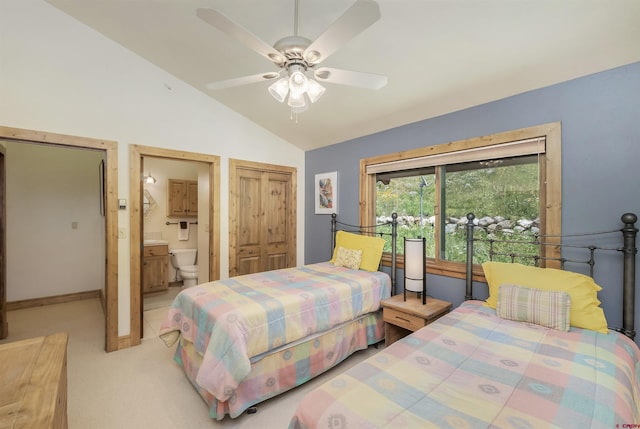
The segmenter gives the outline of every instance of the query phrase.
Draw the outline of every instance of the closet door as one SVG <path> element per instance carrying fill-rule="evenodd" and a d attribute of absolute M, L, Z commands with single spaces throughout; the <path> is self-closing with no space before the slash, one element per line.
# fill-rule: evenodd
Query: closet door
<path fill-rule="evenodd" d="M 230 276 L 245 274 L 263 271 L 264 262 L 261 248 L 263 232 L 262 200 L 262 172 L 238 168 L 236 172 L 237 184 L 237 207 L 235 215 L 235 229 L 233 225 L 234 215 L 230 213 L 230 242 L 231 247 L 230 256 Z M 231 241 L 233 235 L 235 235 L 235 242 Z M 235 258 L 232 253 L 235 247 Z"/>
<path fill-rule="evenodd" d="M 265 199 L 263 201 L 265 215 L 263 221 L 264 226 L 262 240 L 264 244 L 266 271 L 295 266 L 295 252 L 290 251 L 290 240 L 295 244 L 295 231 L 289 224 L 289 220 L 295 220 L 295 213 L 291 213 L 292 188 L 291 181 L 291 175 L 271 172 L 267 172 L 263 174 L 263 187 L 266 183 Z"/>
<path fill-rule="evenodd" d="M 296 199 L 295 195 L 296 179 L 296 168 L 235 160 L 230 160 L 230 218 L 229 223 L 230 235 L 229 276 L 234 276 L 282 268 L 292 267 L 296 265 Z"/>

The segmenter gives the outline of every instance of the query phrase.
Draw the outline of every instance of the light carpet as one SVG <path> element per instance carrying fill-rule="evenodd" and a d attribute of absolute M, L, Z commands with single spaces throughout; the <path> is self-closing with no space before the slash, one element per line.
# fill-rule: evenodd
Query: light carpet
<path fill-rule="evenodd" d="M 302 396 L 316 385 L 323 382 L 378 351 L 373 347 L 357 353 L 327 373 L 299 387 L 258 405 L 258 413 L 245 414 L 235 419 L 226 418 L 221 421 L 210 419 L 206 405 L 187 379 L 181 369 L 172 359 L 175 347 L 167 348 L 156 335 L 167 309 L 160 308 L 144 312 L 144 337 L 141 345 L 110 353 L 104 352 L 104 315 L 98 298 L 68 303 L 51 305 L 8 312 L 9 337 L 1 343 L 63 331 L 69 333 L 68 356 L 68 417 L 70 429 L 152 428 L 157 429 L 196 428 L 241 428 L 280 429 L 287 428 L 290 419 Z"/>

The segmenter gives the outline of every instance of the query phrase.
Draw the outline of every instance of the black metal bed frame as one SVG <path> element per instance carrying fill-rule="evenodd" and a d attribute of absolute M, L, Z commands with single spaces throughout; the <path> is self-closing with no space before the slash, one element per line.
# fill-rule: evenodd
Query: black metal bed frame
<path fill-rule="evenodd" d="M 473 268 L 474 242 L 489 242 L 489 257 L 492 261 L 494 256 L 505 256 L 510 258 L 512 263 L 517 258 L 529 258 L 534 260 L 536 266 L 544 266 L 547 261 L 558 261 L 562 270 L 567 262 L 589 265 L 589 275 L 593 277 L 595 262 L 595 250 L 623 252 L 623 328 L 612 328 L 633 340 L 636 334 L 634 324 L 635 298 L 635 269 L 637 249 L 636 244 L 636 238 L 638 231 L 635 225 L 638 217 L 632 213 L 627 213 L 621 216 L 621 220 L 624 225 L 621 229 L 594 233 L 557 236 L 547 235 L 535 235 L 531 241 L 484 239 L 474 238 L 475 216 L 471 212 L 467 216 L 466 231 L 467 254 L 466 271 L 466 289 L 465 300 L 473 299 Z M 588 250 L 589 258 L 585 260 L 572 260 L 561 257 L 550 257 L 534 255 L 494 252 L 495 243 L 516 243 L 529 244 L 541 249 L 548 245 L 562 249 L 568 247 Z M 544 242 L 545 238 L 556 238 L 560 240 L 569 237 L 576 237 L 595 236 L 621 232 L 623 236 L 623 246 L 618 248 L 609 248 L 590 245 L 581 245 L 551 242 Z"/>
<path fill-rule="evenodd" d="M 338 230 L 338 225 L 352 229 L 342 229 L 343 231 L 372 236 L 391 236 L 391 245 L 392 249 L 391 256 L 391 271 L 390 275 L 391 279 L 391 293 L 394 294 L 396 287 L 396 278 L 397 256 L 396 254 L 397 228 L 398 223 L 397 218 L 397 213 L 391 213 L 392 220 L 388 222 L 369 226 L 353 225 L 341 222 L 337 220 L 337 214 L 333 213 L 331 216 L 331 254 L 333 254 L 336 242 L 336 234 Z M 377 231 L 378 228 L 391 225 L 391 232 L 385 232 Z"/>

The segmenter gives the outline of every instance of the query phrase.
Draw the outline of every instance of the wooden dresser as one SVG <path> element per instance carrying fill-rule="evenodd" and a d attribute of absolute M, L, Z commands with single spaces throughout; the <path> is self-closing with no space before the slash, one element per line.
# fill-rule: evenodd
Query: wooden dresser
<path fill-rule="evenodd" d="M 49 336 L 33 338 L 0 345 L 0 428 L 25 429 L 67 429 L 67 350 L 68 334 L 58 333 Z"/>

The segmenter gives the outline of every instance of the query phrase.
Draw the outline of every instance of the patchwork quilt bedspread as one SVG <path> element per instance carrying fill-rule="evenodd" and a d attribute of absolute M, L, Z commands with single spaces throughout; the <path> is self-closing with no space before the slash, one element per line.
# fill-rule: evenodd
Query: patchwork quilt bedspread
<path fill-rule="evenodd" d="M 306 382 L 330 369 L 359 350 L 367 349 L 369 345 L 384 341 L 384 324 L 381 311 L 368 314 L 324 332 L 306 337 L 291 344 L 262 355 L 256 362 L 253 357 L 250 373 L 244 378 L 228 401 L 219 401 L 195 382 L 202 360 L 202 355 L 194 351 L 193 344 L 182 337 L 178 343 L 174 359 L 183 369 L 196 390 L 208 405 L 210 417 L 221 420 L 228 414 L 232 419 L 240 416 L 250 407 L 289 390 Z"/>
<path fill-rule="evenodd" d="M 533 325 L 501 319 L 495 315 L 495 310 L 485 307 L 478 301 L 469 301 L 436 322 L 397 342 L 309 393 L 300 403 L 291 421 L 289 428 L 525 428 L 597 428 L 636 427 L 640 420 L 640 352 L 636 344 L 623 335 L 613 332 L 606 334 L 575 328 L 566 333 Z"/>
<path fill-rule="evenodd" d="M 180 335 L 192 342 L 197 352 L 202 354 L 203 360 L 196 379 L 197 383 L 220 401 L 229 400 L 238 384 L 250 373 L 252 357 L 312 334 L 326 330 L 380 308 L 380 301 L 390 296 L 391 284 L 389 276 L 382 272 L 370 272 L 336 267 L 330 263 L 326 262 L 295 268 L 269 271 L 212 282 L 186 289 L 176 297 L 160 330 L 160 336 L 168 346 L 173 345 Z"/>

